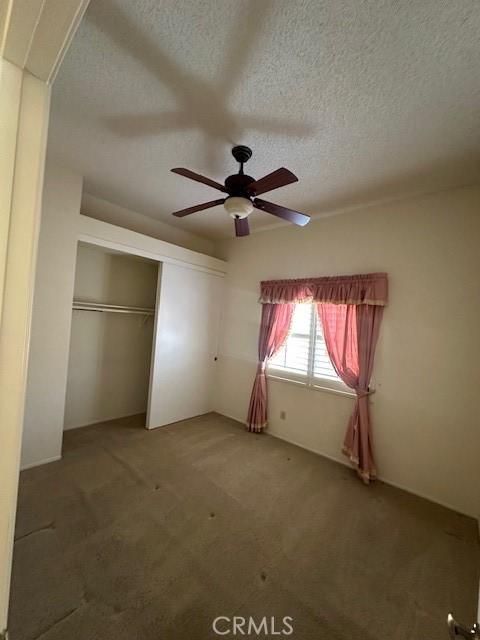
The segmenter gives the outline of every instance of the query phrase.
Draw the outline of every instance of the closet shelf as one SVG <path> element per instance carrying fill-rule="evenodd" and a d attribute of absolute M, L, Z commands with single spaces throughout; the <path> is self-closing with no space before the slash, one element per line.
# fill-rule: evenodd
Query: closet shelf
<path fill-rule="evenodd" d="M 75 300 L 74 299 L 72 309 L 77 310 L 103 312 L 124 313 L 137 314 L 145 316 L 153 316 L 155 313 L 155 309 L 151 308 L 122 305 L 115 305 L 82 301 L 80 300 Z"/>

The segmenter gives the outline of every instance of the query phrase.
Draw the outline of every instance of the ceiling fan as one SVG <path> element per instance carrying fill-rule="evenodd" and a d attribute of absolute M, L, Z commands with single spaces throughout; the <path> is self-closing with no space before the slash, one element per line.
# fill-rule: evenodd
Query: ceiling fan
<path fill-rule="evenodd" d="M 245 146 L 235 146 L 232 150 L 232 154 L 240 166 L 238 173 L 227 177 L 224 185 L 184 168 L 175 168 L 170 171 L 196 181 L 205 184 L 227 194 L 227 198 L 222 198 L 197 205 L 175 212 L 171 215 L 182 217 L 222 204 L 227 212 L 234 220 L 236 237 L 249 235 L 249 228 L 248 217 L 255 208 L 269 213 L 299 226 L 304 226 L 309 222 L 310 216 L 282 206 L 261 199 L 256 196 L 298 181 L 297 177 L 286 168 L 281 168 L 257 180 L 243 173 L 243 164 L 248 161 L 252 155 L 251 149 Z"/>

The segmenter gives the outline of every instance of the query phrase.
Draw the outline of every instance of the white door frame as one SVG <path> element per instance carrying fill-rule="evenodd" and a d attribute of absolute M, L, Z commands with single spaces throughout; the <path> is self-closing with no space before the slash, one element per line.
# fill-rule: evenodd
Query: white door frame
<path fill-rule="evenodd" d="M 0 170 L 3 181 L 0 191 L 0 447 L 0 635 L 6 637 L 15 516 L 19 473 L 21 438 L 24 408 L 36 254 L 41 212 L 41 203 L 50 103 L 51 83 L 88 4 L 88 0 L 4 0 L 0 6 L 0 145 L 1 149 Z"/>

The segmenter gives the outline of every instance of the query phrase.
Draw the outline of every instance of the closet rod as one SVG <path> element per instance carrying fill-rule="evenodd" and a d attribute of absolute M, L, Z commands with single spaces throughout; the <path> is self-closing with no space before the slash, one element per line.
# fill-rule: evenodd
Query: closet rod
<path fill-rule="evenodd" d="M 72 306 L 73 310 L 78 310 L 102 312 L 125 313 L 144 315 L 154 315 L 155 311 L 153 308 L 147 308 L 131 306 L 124 306 L 80 301 L 75 299 Z"/>

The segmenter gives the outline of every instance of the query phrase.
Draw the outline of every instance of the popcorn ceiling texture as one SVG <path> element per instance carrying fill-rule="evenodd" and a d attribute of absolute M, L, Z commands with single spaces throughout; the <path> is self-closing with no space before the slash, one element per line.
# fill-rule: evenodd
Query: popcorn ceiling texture
<path fill-rule="evenodd" d="M 256 178 L 282 165 L 298 174 L 300 182 L 267 195 L 273 201 L 317 215 L 347 207 L 478 182 L 480 178 L 480 131 L 477 125 L 480 100 L 480 8 L 477 0 L 386 0 L 373 2 L 369 0 L 200 0 L 193 2 L 146 0 L 93 0 L 62 66 L 54 90 L 50 135 L 50 151 L 85 176 L 85 191 L 182 229 L 212 238 L 233 235 L 233 226 L 221 207 L 176 221 L 170 214 L 174 210 L 215 198 L 215 190 L 169 173 L 170 167 L 185 166 L 220 180 L 237 169 L 229 150 L 234 142 L 250 145 L 255 153 L 247 169 Z M 253 229 L 277 224 L 277 218 L 255 211 L 251 219 Z"/>

